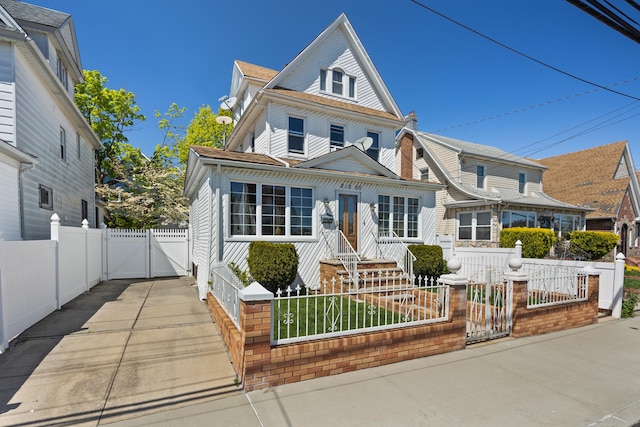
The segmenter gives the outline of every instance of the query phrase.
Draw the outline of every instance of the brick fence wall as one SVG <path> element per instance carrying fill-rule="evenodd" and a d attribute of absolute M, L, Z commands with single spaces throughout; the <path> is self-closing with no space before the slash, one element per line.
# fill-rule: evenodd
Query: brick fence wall
<path fill-rule="evenodd" d="M 240 303 L 240 331 L 210 292 L 207 297 L 208 305 L 218 325 L 244 389 L 249 391 L 418 358 L 464 349 L 466 345 L 467 302 L 466 280 L 449 282 L 450 290 L 449 320 L 443 322 L 384 330 L 275 346 L 271 345 L 273 295 L 257 284 L 265 293 L 261 296 L 244 298 Z M 512 337 L 521 337 L 547 333 L 596 323 L 598 318 L 598 299 L 599 275 L 588 275 L 588 301 L 570 303 L 547 307 L 527 308 L 527 285 L 526 276 L 514 276 Z"/>
<path fill-rule="evenodd" d="M 514 280 L 513 289 L 513 318 L 511 337 L 522 337 L 549 333 L 597 323 L 598 319 L 599 275 L 588 275 L 588 300 L 542 307 L 527 308 L 528 293 L 526 280 Z"/>

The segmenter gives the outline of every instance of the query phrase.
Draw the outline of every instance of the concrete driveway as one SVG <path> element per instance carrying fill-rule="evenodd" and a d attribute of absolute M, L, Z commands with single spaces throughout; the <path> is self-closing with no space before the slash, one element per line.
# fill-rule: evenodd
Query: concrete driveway
<path fill-rule="evenodd" d="M 0 356 L 0 425 L 25 426 L 51 426 L 72 425 L 97 426 L 210 401 L 240 393 L 236 375 L 216 326 L 205 304 L 197 299 L 197 288 L 192 285 L 193 277 L 142 281 L 118 280 L 103 282 L 35 325 L 12 342 L 12 349 Z"/>

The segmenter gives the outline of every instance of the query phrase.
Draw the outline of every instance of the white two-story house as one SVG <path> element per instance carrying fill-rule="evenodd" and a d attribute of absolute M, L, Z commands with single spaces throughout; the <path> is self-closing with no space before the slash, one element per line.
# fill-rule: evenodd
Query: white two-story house
<path fill-rule="evenodd" d="M 0 103 L 2 110 L 0 117 L 0 144 L 6 145 L 0 152 L 4 153 L 0 158 L 10 178 L 0 192 L 0 212 L 10 211 L 11 221 L 0 221 L 2 238 L 9 240 L 32 239 L 48 239 L 50 235 L 50 218 L 55 211 L 60 217 L 64 225 L 81 226 L 83 219 L 87 219 L 92 227 L 96 225 L 94 181 L 94 151 L 101 148 L 101 144 L 74 103 L 74 85 L 82 80 L 82 69 L 73 21 L 71 15 L 14 0 L 0 0 Z"/>
<path fill-rule="evenodd" d="M 538 162 L 511 154 L 495 147 L 458 140 L 417 130 L 417 118 L 410 113 L 407 127 L 398 134 L 398 163 L 404 177 L 440 183 L 447 186 L 436 192 L 436 231 L 439 236 L 451 236 L 456 246 L 499 247 L 500 230 L 512 227 L 535 227 L 553 229 L 559 237 L 562 233 L 585 229 L 585 217 L 590 208 L 560 201 L 549 196 L 543 191 L 542 178 L 546 167 Z"/>
<path fill-rule="evenodd" d="M 401 178 L 395 171 L 396 152 L 395 135 L 404 125 L 404 118 L 346 16 L 342 14 L 281 70 L 277 71 L 238 61 L 233 64 L 230 98 L 235 126 L 223 149 L 192 147 L 186 171 L 185 194 L 190 199 L 194 260 L 202 298 L 206 289 L 210 266 L 216 263 L 234 263 L 245 269 L 249 243 L 253 241 L 293 242 L 300 257 L 298 284 L 316 286 L 319 279 L 319 261 L 349 252 L 361 259 L 384 258 L 384 244 L 392 240 L 408 243 L 435 243 L 435 193 L 442 185 L 410 178 Z"/>

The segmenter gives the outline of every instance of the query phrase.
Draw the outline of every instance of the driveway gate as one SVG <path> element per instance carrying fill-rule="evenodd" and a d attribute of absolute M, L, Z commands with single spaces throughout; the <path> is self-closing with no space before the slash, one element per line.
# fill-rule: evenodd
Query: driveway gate
<path fill-rule="evenodd" d="M 189 274 L 189 258 L 188 229 L 151 229 L 147 230 L 135 229 L 106 229 L 105 244 L 106 263 L 107 269 L 106 273 L 107 279 L 136 278 L 146 278 L 176 276 L 185 276 Z"/>
<path fill-rule="evenodd" d="M 510 334 L 512 326 L 512 320 L 513 282 L 506 280 L 500 280 L 494 281 L 488 280 L 484 283 L 469 282 L 467 289 L 467 343 L 479 342 L 506 336 Z"/>

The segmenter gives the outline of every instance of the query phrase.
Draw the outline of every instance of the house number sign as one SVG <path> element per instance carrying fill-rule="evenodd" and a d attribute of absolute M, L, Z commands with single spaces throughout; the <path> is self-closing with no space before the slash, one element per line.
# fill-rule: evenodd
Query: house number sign
<path fill-rule="evenodd" d="M 354 183 L 356 184 L 352 183 L 343 182 L 339 187 L 340 189 L 349 190 L 354 190 L 358 191 L 362 190 L 362 184 Z"/>

